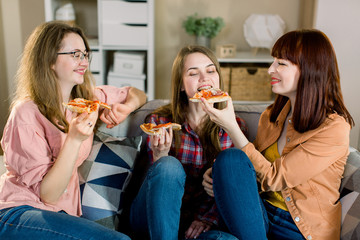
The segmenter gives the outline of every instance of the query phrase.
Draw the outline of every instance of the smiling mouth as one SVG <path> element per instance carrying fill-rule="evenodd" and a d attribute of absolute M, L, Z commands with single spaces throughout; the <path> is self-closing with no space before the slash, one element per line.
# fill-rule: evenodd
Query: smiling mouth
<path fill-rule="evenodd" d="M 74 71 L 81 74 L 85 74 L 86 70 L 76 70 Z"/>
<path fill-rule="evenodd" d="M 272 85 L 277 83 L 281 82 L 281 80 L 273 78 L 271 81 L 271 83 Z"/>

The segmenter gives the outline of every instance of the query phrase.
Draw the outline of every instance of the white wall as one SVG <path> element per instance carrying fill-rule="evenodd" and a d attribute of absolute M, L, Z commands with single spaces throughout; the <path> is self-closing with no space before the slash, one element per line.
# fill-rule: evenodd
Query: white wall
<path fill-rule="evenodd" d="M 244 37 L 243 30 L 243 25 L 246 19 L 251 13 L 264 14 L 278 14 L 286 22 L 286 31 L 297 29 L 299 26 L 301 2 L 307 0 L 258 0 L 254 1 L 244 0 L 224 0 L 220 1 L 198 0 L 156 0 L 155 7 L 155 54 L 156 62 L 155 66 L 156 92 L 156 98 L 169 98 L 170 94 L 170 87 L 171 69 L 173 61 L 180 48 L 186 45 L 195 43 L 195 37 L 187 34 L 182 26 L 182 22 L 190 15 L 196 13 L 200 16 L 220 17 L 224 18 L 225 26 L 216 37 L 211 40 L 211 45 L 212 49 L 216 49 L 216 44 L 225 44 L 232 43 L 237 45 L 237 50 L 242 51 L 250 51 L 251 49 Z"/>
<path fill-rule="evenodd" d="M 314 26 L 328 35 L 333 44 L 337 55 L 340 73 L 342 90 L 346 106 L 350 112 L 355 121 L 355 127 L 351 130 L 350 139 L 350 146 L 360 149 L 359 134 L 360 130 L 360 109 L 359 105 L 360 101 L 360 82 L 359 69 L 360 63 L 359 59 L 360 55 L 360 0 L 317 0 L 315 12 L 315 18 Z"/>
<path fill-rule="evenodd" d="M 19 0 L 14 0 L 10 1 L 6 0 L 1 0 L 2 8 L 2 14 L 1 24 L 3 24 L 4 39 L 5 49 L 5 57 L 6 61 L 5 63 L 7 71 L 7 82 L 9 97 L 11 97 L 13 92 L 15 88 L 14 79 L 15 74 L 17 70 L 17 64 L 23 48 L 21 34 L 20 20 L 19 15 Z"/>

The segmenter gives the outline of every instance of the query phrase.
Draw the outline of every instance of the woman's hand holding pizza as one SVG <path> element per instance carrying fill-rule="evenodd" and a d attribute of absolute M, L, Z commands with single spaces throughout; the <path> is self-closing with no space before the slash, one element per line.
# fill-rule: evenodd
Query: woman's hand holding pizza
<path fill-rule="evenodd" d="M 112 105 L 111 109 L 109 109 L 105 108 L 102 113 L 101 112 L 100 118 L 106 125 L 107 123 L 107 128 L 112 128 L 117 125 L 119 124 L 127 118 L 127 116 L 134 110 L 126 104 L 116 103 Z"/>
<path fill-rule="evenodd" d="M 84 112 L 80 114 L 75 114 L 78 115 L 74 117 L 71 121 L 69 125 L 69 128 L 68 137 L 71 138 L 75 139 L 82 142 L 83 141 L 87 139 L 92 133 L 98 117 L 98 110 L 95 111 L 90 113 Z"/>
<path fill-rule="evenodd" d="M 153 157 L 154 161 L 156 161 L 160 158 L 164 156 L 168 156 L 168 155 L 171 145 L 173 137 L 173 129 L 171 128 L 167 128 L 169 129 L 161 128 L 162 134 L 152 135 L 150 137 L 150 147 L 153 153 Z"/>
<path fill-rule="evenodd" d="M 235 112 L 233 106 L 232 99 L 227 100 L 227 104 L 225 108 L 221 110 L 214 108 L 213 105 L 203 98 L 201 98 L 202 103 L 201 104 L 203 109 L 209 116 L 212 121 L 222 128 L 227 132 L 228 132 L 235 128 L 239 128 L 237 123 L 236 120 Z"/>

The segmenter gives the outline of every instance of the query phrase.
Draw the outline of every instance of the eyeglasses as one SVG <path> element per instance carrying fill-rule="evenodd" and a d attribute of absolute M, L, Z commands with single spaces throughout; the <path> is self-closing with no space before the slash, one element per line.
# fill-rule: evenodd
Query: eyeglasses
<path fill-rule="evenodd" d="M 71 52 L 60 52 L 56 54 L 61 55 L 73 55 L 74 60 L 78 62 L 82 61 L 85 58 L 88 62 L 92 62 L 91 61 L 92 56 L 91 51 L 83 53 L 82 51 L 75 51 Z"/>

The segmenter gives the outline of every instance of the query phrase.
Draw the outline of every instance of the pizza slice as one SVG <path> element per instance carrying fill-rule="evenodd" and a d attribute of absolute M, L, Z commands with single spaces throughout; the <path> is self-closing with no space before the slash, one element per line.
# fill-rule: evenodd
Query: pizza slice
<path fill-rule="evenodd" d="M 88 100 L 81 98 L 76 98 L 72 100 L 71 100 L 67 103 L 63 103 L 63 106 L 73 112 L 80 113 L 86 112 L 91 113 L 95 111 L 100 107 L 106 108 L 110 110 L 111 110 L 111 107 L 105 103 L 98 101 L 94 101 Z"/>
<path fill-rule="evenodd" d="M 161 124 L 157 125 L 152 123 L 144 123 L 140 125 L 140 127 L 146 134 L 151 135 L 161 135 L 162 131 L 160 130 L 163 128 L 168 129 L 166 128 L 171 128 L 174 130 L 179 130 L 181 129 L 181 125 L 180 124 L 168 122 L 169 123 Z"/>
<path fill-rule="evenodd" d="M 197 93 L 195 93 L 193 97 L 189 99 L 190 101 L 195 102 L 201 102 L 201 98 L 204 98 L 210 103 L 222 102 L 227 101 L 232 98 L 228 95 L 228 93 L 221 90 L 221 89 L 209 87 L 210 88 L 204 88 L 200 89 Z"/>

